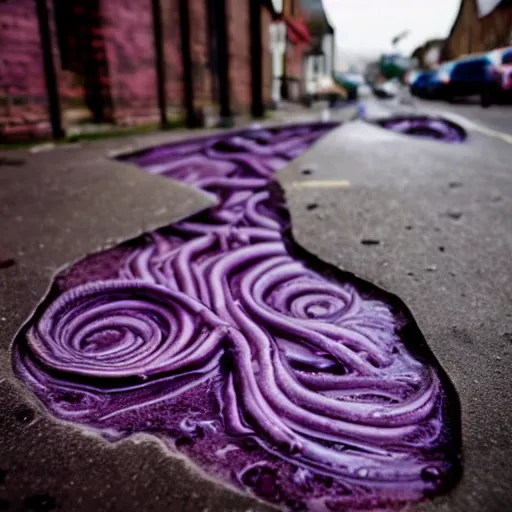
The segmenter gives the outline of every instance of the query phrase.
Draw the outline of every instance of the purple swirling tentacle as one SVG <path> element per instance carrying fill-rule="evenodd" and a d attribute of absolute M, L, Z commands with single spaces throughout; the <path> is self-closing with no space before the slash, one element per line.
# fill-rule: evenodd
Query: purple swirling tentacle
<path fill-rule="evenodd" d="M 335 125 L 321 124 L 269 129 L 251 129 L 237 134 L 219 135 L 156 149 L 127 158 L 150 172 L 181 181 L 212 195 L 218 203 L 211 208 L 128 244 L 118 253 L 110 251 L 76 264 L 61 280 L 56 296 L 36 314 L 15 343 L 15 370 L 56 416 L 97 429 L 111 440 L 137 432 L 154 432 L 208 471 L 271 502 L 299 504 L 301 510 L 329 510 L 333 507 L 367 508 L 418 500 L 447 486 L 458 470 L 457 401 L 449 382 L 429 352 L 422 348 L 422 337 L 405 307 L 374 287 L 342 274 L 325 273 L 298 251 L 289 235 L 290 220 L 281 193 L 271 176 Z M 397 131 L 408 130 L 409 125 L 396 124 Z M 429 127 L 440 132 L 447 127 L 435 124 Z"/>

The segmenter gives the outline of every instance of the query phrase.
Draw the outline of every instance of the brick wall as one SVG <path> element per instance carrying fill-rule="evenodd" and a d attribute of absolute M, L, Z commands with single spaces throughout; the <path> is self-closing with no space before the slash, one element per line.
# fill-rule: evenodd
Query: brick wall
<path fill-rule="evenodd" d="M 165 68 L 167 101 L 168 109 L 171 116 L 181 113 L 183 104 L 183 70 L 181 50 L 181 44 L 180 21 L 178 0 L 162 0 L 161 5 Z"/>
<path fill-rule="evenodd" d="M 246 112 L 250 109 L 251 101 L 251 66 L 250 43 L 249 1 L 242 2 L 239 0 L 226 0 L 228 34 L 229 58 L 229 72 L 231 92 L 232 106 L 234 113 Z"/>
<path fill-rule="evenodd" d="M 159 118 L 151 0 L 61 0 L 54 12 L 54 0 L 47 0 L 55 66 L 65 127 L 80 120 L 112 121 L 123 124 L 155 121 Z M 51 134 L 48 110 L 44 65 L 35 0 L 0 0 L 0 136 L 5 140 L 32 137 L 40 138 Z M 251 105 L 251 71 L 249 1 L 226 0 L 229 58 L 229 75 L 233 113 L 248 113 Z M 210 59 L 210 40 L 206 0 L 190 0 L 191 46 L 195 106 L 208 106 L 214 103 Z M 161 0 L 167 95 L 170 115 L 183 113 L 183 70 L 180 34 L 179 0 Z M 271 100 L 271 73 L 269 39 L 270 12 L 262 7 L 263 97 L 265 104 Z M 58 21 L 60 12 L 61 19 L 64 10 L 64 23 Z"/>
<path fill-rule="evenodd" d="M 63 59 L 60 53 L 59 36 L 62 37 L 62 44 L 67 50 L 70 45 L 74 46 L 75 54 L 77 51 L 77 46 L 79 38 L 80 25 L 79 21 L 86 8 L 90 9 L 90 6 L 83 5 L 77 0 L 73 4 L 60 0 L 60 6 L 64 6 L 65 10 L 60 12 L 60 20 L 66 31 L 63 33 L 59 34 L 56 16 L 59 17 L 59 13 L 55 11 L 55 4 L 50 0 L 47 2 L 49 13 L 49 18 L 50 30 L 53 43 L 53 54 L 63 115 L 65 121 L 67 110 L 79 107 L 86 110 L 85 99 L 85 92 L 83 74 L 83 70 L 70 67 L 63 67 Z"/>
<path fill-rule="evenodd" d="M 209 53 L 210 49 L 208 26 L 208 14 L 205 0 L 189 0 L 190 36 L 190 41 L 192 65 L 192 75 L 194 91 L 194 103 L 196 108 L 207 106 L 211 104 L 213 100 L 212 95 L 212 79 L 209 65 L 210 57 Z"/>
<path fill-rule="evenodd" d="M 101 0 L 101 7 L 102 29 L 104 39 L 106 58 L 108 65 L 108 77 L 112 102 L 114 120 L 120 124 L 133 124 L 157 120 L 158 116 L 157 83 L 153 34 L 153 20 L 150 0 Z"/>
<path fill-rule="evenodd" d="M 34 0 L 3 0 L 0 5 L 0 141 L 4 138 L 15 139 L 19 137 L 44 136 L 49 134 L 50 126 L 48 121 L 47 98 L 44 70 L 43 54 L 41 48 L 38 21 Z"/>
<path fill-rule="evenodd" d="M 304 76 L 304 72 L 303 68 L 304 64 L 304 59 L 303 55 L 307 48 L 305 44 L 301 43 L 295 44 L 288 41 L 285 57 L 285 71 L 288 82 L 288 99 L 294 101 L 298 101 L 305 91 Z"/>
<path fill-rule="evenodd" d="M 286 63 L 286 73 L 287 77 L 297 79 L 302 79 L 302 64 L 304 48 L 304 45 L 300 44 L 295 44 L 288 41 L 285 59 Z"/>
<path fill-rule="evenodd" d="M 308 44 L 301 40 L 295 42 L 296 37 L 294 33 L 293 42 L 290 40 L 291 28 L 287 27 L 288 35 L 285 58 L 285 73 L 287 80 L 287 92 L 289 100 L 298 101 L 305 91 L 304 76 L 304 53 L 308 48 Z M 304 14 L 301 8 L 300 2 L 293 0 L 294 4 L 293 15 L 292 20 L 301 25 L 304 19 Z M 287 8 L 290 15 L 292 11 L 291 7 L 292 0 L 285 2 L 285 9 L 287 5 Z"/>

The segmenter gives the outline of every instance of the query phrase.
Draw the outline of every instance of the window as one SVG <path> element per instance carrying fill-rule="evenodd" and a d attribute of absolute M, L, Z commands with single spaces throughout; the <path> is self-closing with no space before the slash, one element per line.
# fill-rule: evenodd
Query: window
<path fill-rule="evenodd" d="M 502 64 L 512 64 L 512 50 L 511 50 L 504 52 L 504 53 L 502 57 Z"/>

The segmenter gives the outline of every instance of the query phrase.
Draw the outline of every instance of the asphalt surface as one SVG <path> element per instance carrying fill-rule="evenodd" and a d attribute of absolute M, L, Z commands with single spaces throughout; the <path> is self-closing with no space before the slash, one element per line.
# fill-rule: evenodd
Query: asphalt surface
<path fill-rule="evenodd" d="M 455 145 L 397 135 L 371 124 L 372 117 L 389 116 L 395 112 L 435 110 L 438 105 L 415 102 L 411 105 L 371 100 L 366 106 L 367 119 L 350 122 L 333 131 L 279 174 L 292 216 L 294 238 L 310 252 L 399 296 L 410 308 L 431 349 L 455 385 L 461 402 L 464 475 L 449 494 L 413 507 L 424 511 L 507 511 L 512 494 L 512 411 L 510 407 L 512 352 L 512 231 L 512 143 L 488 131 L 503 133 L 497 124 L 485 125 L 487 132 L 474 127 L 486 121 L 463 116 L 459 111 L 446 113 L 457 117 L 468 132 L 467 142 Z M 111 162 L 107 156 L 194 134 L 167 134 L 58 148 L 44 153 L 12 152 L 1 154 L 5 165 L 0 171 L 0 260 L 11 263 L 0 269 L 0 498 L 10 510 L 32 510 L 34 503 L 55 505 L 37 510 L 94 510 L 257 511 L 270 508 L 202 475 L 184 461 L 167 453 L 154 438 L 142 437 L 113 445 L 76 427 L 50 418 L 23 385 L 14 378 L 11 367 L 11 345 L 14 335 L 47 290 L 57 270 L 91 252 L 105 248 L 205 207 L 205 197 L 173 182 L 152 177 L 124 164 Z M 362 245 L 362 239 L 379 240 L 378 245 Z M 313 210 L 306 207 L 313 202 L 319 206 Z M 495 106 L 481 115 L 492 115 Z"/>
<path fill-rule="evenodd" d="M 330 133 L 309 152 L 292 164 L 281 176 L 287 190 L 296 240 L 315 255 L 397 294 L 411 309 L 432 350 L 454 383 L 461 401 L 464 476 L 449 494 L 418 506 L 418 510 L 441 511 L 499 511 L 508 509 L 512 492 L 511 446 L 512 438 L 512 412 L 509 401 L 512 385 L 509 370 L 512 363 L 512 264 L 510 257 L 512 246 L 512 145 L 503 140 L 469 128 L 467 142 L 460 144 L 450 144 L 395 134 L 367 122 L 357 121 Z M 422 113 L 417 105 L 404 107 L 396 102 L 369 102 L 366 106 L 367 119 L 389 115 L 396 111 Z M 290 184 L 303 169 L 313 169 L 307 177 L 311 184 Z M 364 238 L 379 241 L 378 245 L 366 246 L 361 243 Z M 310 212 L 306 206 L 314 201 L 319 206 Z"/>
<path fill-rule="evenodd" d="M 486 128 L 512 135 L 512 104 L 502 105 L 493 105 L 488 108 L 482 108 L 477 101 L 473 101 L 469 100 L 465 101 L 462 100 L 456 103 L 452 103 L 437 101 L 428 101 L 415 99 L 414 101 L 420 108 L 427 109 L 434 109 L 440 111 L 445 111 L 465 118 Z"/>

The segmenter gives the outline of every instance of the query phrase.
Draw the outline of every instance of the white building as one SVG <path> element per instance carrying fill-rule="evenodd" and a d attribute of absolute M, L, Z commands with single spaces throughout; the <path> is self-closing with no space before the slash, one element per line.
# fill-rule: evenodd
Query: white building
<path fill-rule="evenodd" d="M 311 49 L 304 55 L 305 88 L 306 94 L 311 97 L 315 96 L 319 82 L 327 77 L 332 77 L 335 70 L 336 55 L 335 48 L 335 37 L 334 30 L 323 7 L 322 0 L 302 0 L 302 7 L 312 39 Z"/>

